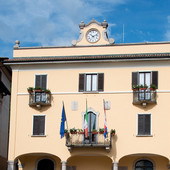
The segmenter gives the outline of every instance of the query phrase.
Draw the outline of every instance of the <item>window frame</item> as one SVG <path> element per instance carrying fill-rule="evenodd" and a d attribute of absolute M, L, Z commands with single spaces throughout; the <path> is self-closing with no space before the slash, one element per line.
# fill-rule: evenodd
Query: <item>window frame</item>
<path fill-rule="evenodd" d="M 135 135 L 140 137 L 143 136 L 145 137 L 146 136 L 152 137 L 152 114 L 150 113 L 138 113 L 137 116 L 137 130 L 136 134 L 138 135 Z M 150 115 L 150 134 L 139 134 L 139 115 Z"/>
<path fill-rule="evenodd" d="M 46 89 L 48 89 L 48 74 L 46 73 L 43 73 L 39 74 L 35 74 L 34 87 L 36 87 L 36 76 L 41 76 L 45 75 L 46 77 Z M 40 88 L 42 88 L 41 86 Z"/>
<path fill-rule="evenodd" d="M 45 137 L 46 135 L 46 115 L 42 114 L 44 115 L 32 115 L 32 137 Z M 34 117 L 44 117 L 44 134 L 42 135 L 34 135 Z"/>
<path fill-rule="evenodd" d="M 88 73 L 79 73 L 79 92 L 92 93 L 103 92 L 104 90 L 104 73 L 101 73 L 92 72 Z M 87 91 L 87 76 L 90 75 L 91 77 L 90 86 L 91 90 L 89 91 Z M 95 83 L 97 87 L 96 86 L 96 90 L 92 90 L 93 88 L 93 80 L 92 82 L 93 78 L 92 79 L 93 75 L 96 75 L 97 76 L 96 81 Z M 101 84 L 99 82 L 100 80 Z"/>
<path fill-rule="evenodd" d="M 158 79 L 158 71 L 144 70 L 145 71 L 139 70 L 139 71 L 135 71 L 135 73 L 133 70 L 132 75 L 132 88 L 133 90 L 133 85 L 140 85 L 139 82 L 139 74 L 142 73 L 150 73 L 150 84 L 155 84 L 157 87 L 158 90 L 158 82 L 159 84 Z"/>

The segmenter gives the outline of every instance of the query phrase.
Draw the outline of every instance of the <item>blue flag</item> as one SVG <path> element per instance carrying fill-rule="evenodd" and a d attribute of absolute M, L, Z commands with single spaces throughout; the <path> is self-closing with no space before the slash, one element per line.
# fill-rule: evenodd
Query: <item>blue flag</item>
<path fill-rule="evenodd" d="M 60 133 L 62 139 L 64 137 L 65 127 L 66 116 L 65 113 L 64 104 L 63 102 L 63 107 L 61 119 L 60 132 Z"/>

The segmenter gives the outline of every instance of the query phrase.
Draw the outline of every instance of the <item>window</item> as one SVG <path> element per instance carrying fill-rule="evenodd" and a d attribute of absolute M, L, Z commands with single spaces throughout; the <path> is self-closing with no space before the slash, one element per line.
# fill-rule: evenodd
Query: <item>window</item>
<path fill-rule="evenodd" d="M 93 74 L 79 74 L 79 92 L 85 92 L 83 91 L 90 92 L 103 91 L 104 89 L 104 74 L 102 73 L 97 73 Z"/>
<path fill-rule="evenodd" d="M 46 89 L 47 87 L 47 75 L 35 75 L 35 87 L 39 87 L 43 89 Z"/>
<path fill-rule="evenodd" d="M 138 135 L 151 135 L 151 114 L 138 114 Z"/>
<path fill-rule="evenodd" d="M 149 72 L 145 71 L 147 72 L 132 72 L 132 87 L 135 85 L 144 85 L 146 84 L 149 88 L 151 84 L 155 84 L 158 89 L 158 71 L 147 71 Z"/>
<path fill-rule="evenodd" d="M 92 134 L 93 129 L 96 129 L 96 114 L 95 114 L 92 112 L 88 112 L 88 134 L 87 138 L 83 138 L 86 140 L 83 142 L 88 143 L 92 144 L 90 143 L 96 143 L 96 134 Z M 85 119 L 85 114 L 84 116 L 84 121 Z"/>
<path fill-rule="evenodd" d="M 135 166 L 135 170 L 153 170 L 153 163 L 151 161 L 147 160 L 141 160 L 137 162 L 136 162 Z"/>
<path fill-rule="evenodd" d="M 33 119 L 33 135 L 45 135 L 45 116 L 35 116 L 34 114 Z"/>

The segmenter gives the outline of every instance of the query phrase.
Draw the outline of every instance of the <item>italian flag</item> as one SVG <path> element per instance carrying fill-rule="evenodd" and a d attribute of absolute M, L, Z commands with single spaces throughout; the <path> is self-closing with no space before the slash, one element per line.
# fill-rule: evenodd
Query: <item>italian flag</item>
<path fill-rule="evenodd" d="M 88 120 L 87 107 L 87 99 L 86 101 L 86 111 L 84 124 L 85 136 L 86 139 L 88 135 Z"/>

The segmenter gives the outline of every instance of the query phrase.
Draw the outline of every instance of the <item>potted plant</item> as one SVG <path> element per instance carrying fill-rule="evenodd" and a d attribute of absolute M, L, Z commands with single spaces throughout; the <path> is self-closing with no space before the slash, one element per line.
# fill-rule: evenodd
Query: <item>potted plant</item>
<path fill-rule="evenodd" d="M 73 134 L 77 134 L 77 129 L 73 128 L 71 130 L 70 128 L 70 133 Z"/>
<path fill-rule="evenodd" d="M 146 84 L 144 85 L 140 85 L 140 89 L 142 90 L 146 90 L 148 87 Z"/>
<path fill-rule="evenodd" d="M 111 129 L 110 133 L 112 137 L 113 136 L 114 136 L 116 132 L 115 129 Z"/>
<path fill-rule="evenodd" d="M 84 134 L 84 133 L 83 129 L 78 129 L 77 132 L 78 130 L 78 134 Z"/>
<path fill-rule="evenodd" d="M 104 134 L 104 128 L 100 128 L 99 130 L 99 134 Z"/>
<path fill-rule="evenodd" d="M 92 132 L 92 134 L 98 134 L 97 130 L 95 129 L 93 129 Z"/>
<path fill-rule="evenodd" d="M 154 84 L 151 84 L 150 86 L 150 90 L 151 90 L 155 91 L 157 88 L 158 87 Z"/>
<path fill-rule="evenodd" d="M 42 88 L 40 87 L 36 87 L 34 88 L 35 92 L 41 92 L 42 90 Z"/>
<path fill-rule="evenodd" d="M 48 89 L 46 89 L 45 88 L 44 93 L 49 94 L 52 92 Z"/>
<path fill-rule="evenodd" d="M 33 93 L 34 88 L 32 87 L 28 87 L 27 90 L 29 93 Z"/>
<path fill-rule="evenodd" d="M 68 131 L 69 130 L 65 129 L 64 133 L 65 137 L 66 135 Z"/>
<path fill-rule="evenodd" d="M 138 91 L 139 89 L 139 85 L 133 85 L 133 91 Z"/>

